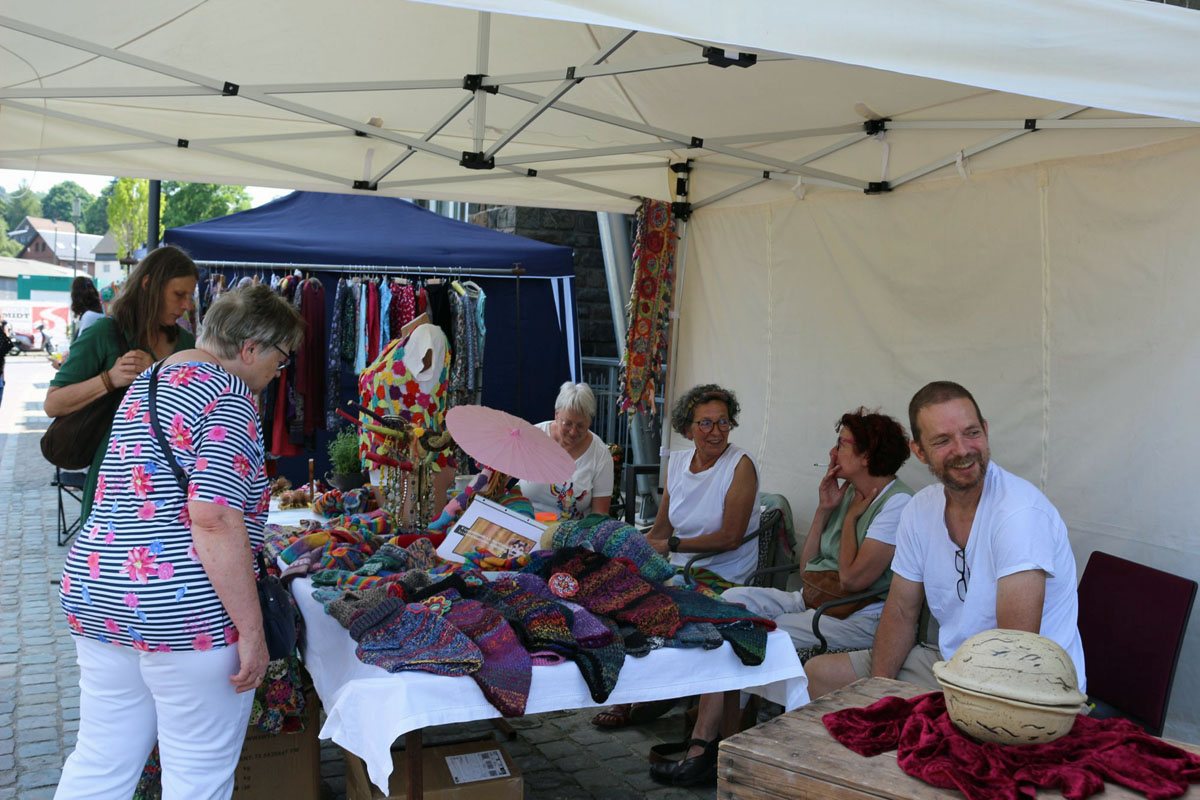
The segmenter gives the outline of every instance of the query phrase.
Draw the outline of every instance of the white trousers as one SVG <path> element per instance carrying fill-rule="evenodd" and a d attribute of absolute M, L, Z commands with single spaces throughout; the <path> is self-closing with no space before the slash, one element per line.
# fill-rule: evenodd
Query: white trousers
<path fill-rule="evenodd" d="M 56 800 L 127 800 L 132 796 L 146 760 L 157 739 L 162 763 L 162 800 L 228 800 L 232 795 L 235 769 L 239 759 L 255 692 L 236 693 L 228 678 L 237 672 L 239 661 L 236 646 L 202 652 L 147 653 L 82 637 L 75 637 L 80 674 L 80 723 L 75 750 L 68 757 L 55 796 Z"/>
<path fill-rule="evenodd" d="M 819 642 L 812 630 L 812 621 L 816 610 L 807 609 L 800 591 L 790 592 L 764 587 L 732 587 L 721 594 L 724 600 L 743 605 L 751 612 L 774 621 L 779 629 L 786 631 L 791 637 L 797 650 L 818 646 Z M 821 631 L 831 648 L 867 649 L 873 645 L 874 636 L 879 620 L 879 612 L 859 612 L 843 620 L 823 615 L 820 623 Z"/>

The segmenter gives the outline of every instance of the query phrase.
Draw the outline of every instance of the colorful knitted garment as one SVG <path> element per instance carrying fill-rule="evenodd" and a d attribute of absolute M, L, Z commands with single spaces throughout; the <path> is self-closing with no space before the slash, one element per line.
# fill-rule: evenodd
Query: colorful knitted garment
<path fill-rule="evenodd" d="M 752 615 L 742 606 L 717 599 L 702 593 L 679 587 L 663 587 L 663 592 L 675 602 L 683 619 L 691 621 L 708 622 L 715 625 L 723 638 L 728 641 L 741 661 L 748 666 L 757 666 L 765 659 L 767 632 L 776 628 L 772 620 Z"/>
<path fill-rule="evenodd" d="M 687 648 L 700 647 L 704 649 L 715 649 L 721 647 L 725 640 L 718 628 L 711 623 L 707 622 L 685 621 L 674 637 L 664 640 L 665 647 Z"/>
<path fill-rule="evenodd" d="M 373 511 L 378 508 L 371 486 L 367 485 L 362 487 L 345 492 L 336 489 L 314 495 L 312 503 L 314 512 L 324 516 L 333 517 L 339 515 L 355 515 Z"/>
<path fill-rule="evenodd" d="M 675 241 L 676 236 L 669 202 L 645 199 L 637 214 L 637 233 L 633 252 L 634 276 L 631 287 L 627 340 L 619 378 L 621 389 L 621 410 L 637 410 L 648 416 L 654 416 L 656 384 L 661 379 L 669 335 Z"/>
<path fill-rule="evenodd" d="M 670 599 L 645 580 L 633 569 L 604 555 L 579 548 L 569 548 L 558 553 L 549 566 L 551 580 L 555 573 L 566 573 L 575 578 L 579 585 L 576 593 L 568 598 L 596 614 L 633 625 L 646 636 L 672 637 L 681 625 L 678 607 Z"/>
<path fill-rule="evenodd" d="M 249 720 L 249 724 L 265 732 L 273 734 L 287 734 L 303 732 L 307 721 L 305 694 L 303 688 L 306 682 L 299 660 L 294 654 L 288 657 L 269 662 L 264 679 L 256 691 Z"/>
<path fill-rule="evenodd" d="M 380 604 L 390 596 L 404 599 L 403 587 L 397 582 L 380 582 L 363 591 L 349 590 L 343 592 L 326 606 L 326 612 L 340 623 L 346 629 L 358 615 Z M 389 591 L 393 586 L 398 592 Z"/>
<path fill-rule="evenodd" d="M 583 607 L 567 599 L 556 596 L 541 577 L 525 573 L 500 575 L 498 579 L 511 579 L 524 590 L 548 600 L 560 603 L 571 611 L 573 617 L 571 626 L 572 634 L 580 647 L 597 647 L 607 645 L 613 641 L 614 633 L 601 619 Z"/>
<path fill-rule="evenodd" d="M 511 580 L 491 581 L 475 592 L 475 597 L 496 607 L 515 628 L 528 651 L 549 650 L 571 657 L 579 647 L 572 634 L 570 613 L 565 607 L 526 591 Z"/>
<path fill-rule="evenodd" d="M 464 597 L 455 590 L 443 592 L 450 604 L 443 617 L 477 645 L 482 655 L 483 666 L 472 676 L 487 699 L 506 717 L 523 716 L 531 684 L 531 656 L 521 644 L 516 633 L 498 610 L 489 607 L 479 601 Z"/>
<path fill-rule="evenodd" d="M 380 509 L 366 513 L 348 514 L 332 518 L 325 524 L 329 527 L 349 529 L 357 532 L 365 537 L 384 536 L 389 536 L 394 534 L 391 521 L 384 510 Z"/>
<path fill-rule="evenodd" d="M 391 598 L 361 614 L 350 624 L 350 635 L 358 644 L 356 655 L 365 663 L 381 667 L 389 672 L 416 670 L 451 676 L 469 675 L 479 670 L 483 662 L 481 651 L 471 640 L 441 616 L 421 606 L 416 606 L 395 598 Z"/>
<path fill-rule="evenodd" d="M 635 527 L 600 514 L 593 514 L 580 520 L 568 520 L 559 525 L 552 538 L 552 545 L 555 549 L 582 546 L 613 558 L 626 558 L 636 565 L 641 576 L 647 580 L 664 583 L 675 575 L 675 568 L 653 549 L 642 532 Z"/>

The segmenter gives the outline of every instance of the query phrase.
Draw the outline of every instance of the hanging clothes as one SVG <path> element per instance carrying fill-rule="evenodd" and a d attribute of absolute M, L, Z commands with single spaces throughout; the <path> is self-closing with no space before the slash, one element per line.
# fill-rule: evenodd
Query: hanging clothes
<path fill-rule="evenodd" d="M 367 318 L 367 297 L 369 293 L 369 282 L 362 280 L 356 284 L 355 293 L 357 308 L 354 369 L 359 375 L 367 366 L 366 324 Z"/>
<path fill-rule="evenodd" d="M 301 315 L 306 324 L 304 340 L 296 353 L 296 365 L 298 390 L 303 398 L 305 437 L 312 437 L 317 429 L 324 429 L 325 387 L 327 380 L 325 330 L 325 288 L 318 279 L 306 279 L 301 285 Z"/>
<path fill-rule="evenodd" d="M 347 286 L 344 278 L 339 278 L 336 284 L 327 347 L 324 357 L 325 365 L 325 428 L 332 433 L 341 427 L 344 420 L 335 412 L 339 405 L 339 394 L 342 365 L 341 351 L 342 323 L 342 308 Z"/>
<path fill-rule="evenodd" d="M 364 282 L 364 287 L 367 297 L 366 341 L 367 350 L 366 359 L 368 363 L 374 363 L 379 354 L 380 348 L 380 303 L 379 282 L 374 280 Z"/>

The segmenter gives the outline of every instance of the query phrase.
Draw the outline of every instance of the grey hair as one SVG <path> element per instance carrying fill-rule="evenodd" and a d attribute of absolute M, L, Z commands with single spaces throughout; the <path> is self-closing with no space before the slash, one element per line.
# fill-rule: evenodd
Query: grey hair
<path fill-rule="evenodd" d="M 595 418 L 597 403 L 593 391 L 587 383 L 574 383 L 569 381 L 562 384 L 555 403 L 555 412 L 570 410 L 585 416 L 590 420 Z"/>
<path fill-rule="evenodd" d="M 232 358 L 238 354 L 244 342 L 253 341 L 267 346 L 276 345 L 292 351 L 303 341 L 305 324 L 298 312 L 291 304 L 262 284 L 253 284 L 226 292 L 215 301 L 204 316 L 201 332 L 197 340 L 197 347 L 207 350 L 223 358 Z"/>

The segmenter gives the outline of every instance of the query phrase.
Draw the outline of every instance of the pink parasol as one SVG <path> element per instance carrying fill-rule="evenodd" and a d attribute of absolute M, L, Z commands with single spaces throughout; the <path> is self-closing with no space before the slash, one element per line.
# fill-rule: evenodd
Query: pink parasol
<path fill-rule="evenodd" d="M 482 406 L 464 405 L 451 408 L 446 415 L 446 424 L 456 443 L 475 460 L 495 470 L 521 479 L 543 483 L 563 483 L 570 480 L 575 470 L 575 462 L 564 449 L 547 434 L 524 420 L 502 411 Z"/>

